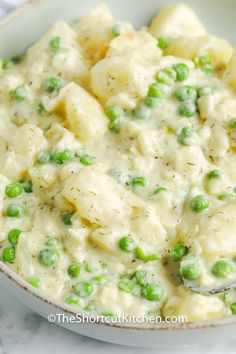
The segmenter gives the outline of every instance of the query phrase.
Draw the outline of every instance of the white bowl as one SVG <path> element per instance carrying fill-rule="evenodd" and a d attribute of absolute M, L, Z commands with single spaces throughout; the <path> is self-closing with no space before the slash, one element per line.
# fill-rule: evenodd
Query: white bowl
<path fill-rule="evenodd" d="M 187 345 L 192 346 L 196 344 L 202 344 L 231 339 L 235 337 L 236 323 L 236 315 L 225 319 L 212 320 L 183 324 L 118 324 L 88 323 L 79 324 L 63 322 L 58 324 L 68 329 L 81 334 L 105 341 L 119 344 L 146 347 L 157 347 L 162 349 Z M 39 38 L 50 26 L 53 22 L 59 19 L 71 22 L 81 17 L 92 8 L 99 4 L 100 0 L 51 0 L 49 1 L 33 1 L 0 23 L 0 58 L 6 57 L 18 54 Z M 71 322 L 77 314 L 76 310 L 64 304 L 58 302 L 30 286 L 0 261 L 0 280 L 1 288 L 9 288 L 24 304 L 37 313 L 46 318 L 51 314 L 58 314 L 71 316 Z M 233 43 L 236 14 L 236 0 L 185 0 L 184 2 L 195 10 L 211 33 L 227 38 Z M 131 21 L 137 28 L 147 23 L 160 7 L 173 2 L 173 0 L 109 0 L 105 1 L 111 9 L 117 19 Z"/>

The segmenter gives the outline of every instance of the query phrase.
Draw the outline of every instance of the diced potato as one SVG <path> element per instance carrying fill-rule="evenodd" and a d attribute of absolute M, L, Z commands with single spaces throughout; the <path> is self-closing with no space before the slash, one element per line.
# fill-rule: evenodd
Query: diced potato
<path fill-rule="evenodd" d="M 149 253 L 154 254 L 163 251 L 166 247 L 166 242 L 167 234 L 161 222 L 158 214 L 154 208 L 150 207 L 142 208 L 131 221 L 131 233 L 134 237 L 138 245 L 143 249 L 145 253 Z"/>
<path fill-rule="evenodd" d="M 128 95 L 132 100 L 136 101 L 138 98 L 145 97 L 147 93 L 148 87 L 153 81 L 156 70 L 156 66 L 161 56 L 161 52 L 157 46 L 154 38 L 147 33 L 143 32 L 129 32 L 113 40 L 110 45 L 106 58 L 97 63 L 91 70 L 91 83 L 93 91 L 104 103 L 112 97 L 122 93 Z M 127 98 L 124 104 L 126 106 Z"/>
<path fill-rule="evenodd" d="M 206 156 L 209 157 L 210 161 L 216 163 L 218 163 L 223 160 L 226 156 L 228 152 L 230 145 L 228 134 L 225 128 L 219 125 L 215 125 L 214 127 L 211 127 L 211 134 L 210 138 L 206 142 L 206 144 L 205 148 Z"/>
<path fill-rule="evenodd" d="M 56 166 L 48 164 L 44 164 L 46 165 L 39 165 L 34 167 L 29 170 L 29 173 L 32 179 L 34 186 L 34 191 L 35 193 L 38 188 L 40 192 L 40 190 L 49 188 L 57 181 L 58 175 Z"/>
<path fill-rule="evenodd" d="M 27 69 L 26 74 L 28 79 L 31 83 L 31 87 L 39 88 L 42 86 L 43 82 L 48 76 L 57 75 L 61 75 L 63 79 L 75 81 L 84 85 L 88 79 L 88 66 L 85 61 L 81 48 L 77 40 L 76 32 L 64 22 L 60 21 L 55 23 L 51 29 L 35 44 L 27 51 L 26 61 Z M 62 48 L 55 54 L 50 48 L 50 41 L 56 37 L 60 38 Z"/>
<path fill-rule="evenodd" d="M 211 319 L 217 318 L 221 317 L 226 316 L 227 312 L 224 304 L 219 298 L 215 297 L 204 296 L 199 294 L 190 294 L 183 297 L 175 296 L 169 299 L 164 306 L 163 311 L 164 316 L 186 316 L 187 321 L 191 322 L 192 321 Z"/>
<path fill-rule="evenodd" d="M 131 214 L 132 208 L 130 204 L 130 201 L 127 197 L 124 189 L 109 176 L 92 167 L 87 167 L 78 172 L 78 174 L 70 178 L 65 182 L 65 186 L 62 192 L 63 196 L 71 203 L 75 206 L 80 216 L 95 225 L 108 225 L 115 222 L 124 220 Z"/>
<path fill-rule="evenodd" d="M 109 253 L 109 254 L 120 255 L 121 252 L 118 246 L 119 240 L 121 236 L 127 234 L 127 228 L 123 227 L 121 227 L 116 223 L 114 229 L 114 225 L 113 225 L 109 227 L 102 227 L 98 228 L 91 234 L 90 239 L 94 244 L 95 244 L 102 250 Z"/>
<path fill-rule="evenodd" d="M 115 26 L 115 21 L 106 5 L 103 4 L 92 10 L 87 16 L 75 24 L 74 29 L 78 35 L 78 40 L 80 44 L 85 51 L 88 58 L 92 60 L 93 63 L 95 63 L 103 58 L 104 58 L 110 42 L 113 38 L 112 33 L 112 28 L 114 24 Z M 125 31 L 132 29 L 132 25 L 125 23 L 121 24 Z"/>
<path fill-rule="evenodd" d="M 3 204 L 5 197 L 5 190 L 6 186 L 10 183 L 10 181 L 7 177 L 2 174 L 0 174 L 0 214 L 3 209 L 3 208 L 4 202 Z M 1 237 L 0 239 L 1 241 Z"/>
<path fill-rule="evenodd" d="M 160 145 L 160 141 L 159 136 L 160 138 L 160 132 L 157 130 L 145 130 L 138 133 L 137 138 L 138 148 L 142 155 L 147 156 L 160 156 L 160 150 L 162 150 L 162 148 Z"/>
<path fill-rule="evenodd" d="M 226 83 L 236 92 L 236 48 L 235 48 L 232 55 L 231 59 L 226 68 L 223 74 L 223 78 Z"/>
<path fill-rule="evenodd" d="M 204 174 L 204 171 L 207 165 L 207 162 L 204 156 L 202 151 L 199 146 L 194 146 L 194 145 L 187 148 L 183 147 L 179 147 L 177 151 L 173 153 L 168 154 L 168 159 L 175 170 L 183 175 L 185 179 L 190 180 L 188 181 L 193 181 L 200 178 L 200 176 Z"/>
<path fill-rule="evenodd" d="M 173 37 L 184 36 L 193 37 L 203 35 L 207 32 L 206 31 L 203 25 L 200 21 L 197 16 L 190 8 L 183 4 L 173 4 L 165 7 L 157 13 L 156 17 L 152 21 L 150 26 L 150 30 L 151 34 L 155 37 Z"/>
<path fill-rule="evenodd" d="M 104 57 L 108 48 L 109 43 L 112 38 L 112 34 L 111 29 L 114 23 L 114 20 L 109 10 L 105 4 L 103 4 L 98 7 L 92 10 L 88 15 L 84 17 L 78 22 L 74 25 L 74 29 L 78 35 L 78 40 L 80 44 L 85 51 L 88 57 L 94 62 L 96 62 Z"/>
<path fill-rule="evenodd" d="M 202 249 L 202 253 L 206 255 L 231 256 L 236 255 L 236 247 L 235 232 L 234 232 L 236 225 L 235 215 L 236 209 L 236 203 L 230 203 L 215 210 L 212 214 L 211 218 L 205 218 L 201 220 L 197 241 L 200 245 Z"/>
<path fill-rule="evenodd" d="M 80 151 L 82 147 L 82 144 L 77 138 L 73 131 L 70 131 L 60 124 L 56 122 L 53 122 L 50 128 L 45 132 L 45 136 L 48 140 L 50 145 L 54 147 L 54 150 L 59 150 L 70 149 L 73 151 Z"/>
<path fill-rule="evenodd" d="M 190 40 L 187 35 L 175 39 L 169 44 L 165 50 L 165 54 L 170 55 L 181 57 L 186 59 L 190 59 L 208 54 L 212 61 L 213 66 L 218 69 L 224 68 L 229 62 L 231 58 L 233 49 L 227 40 L 217 37 L 208 35 L 195 37 Z"/>
<path fill-rule="evenodd" d="M 96 299 L 96 306 L 119 315 L 126 313 L 133 315 L 137 315 L 141 316 L 146 314 L 146 308 L 145 304 L 142 304 L 139 298 L 135 297 L 131 294 L 120 291 L 115 285 L 108 285 L 110 286 L 105 286 L 100 290 Z"/>
<path fill-rule="evenodd" d="M 15 128 L 14 135 L 9 134 L 9 136 L 4 139 L 2 143 L 2 152 L 0 155 L 0 170 L 10 178 L 15 179 L 22 178 L 26 172 L 28 168 L 30 168 L 36 157 L 39 151 L 47 149 L 48 145 L 46 140 L 43 135 L 43 131 L 39 128 L 34 125 L 26 124 L 19 128 Z M 1 145 L 1 139 L 0 142 Z"/>
<path fill-rule="evenodd" d="M 57 113 L 63 117 L 67 122 L 71 130 L 78 136 L 81 141 L 86 141 L 99 139 L 106 133 L 108 121 L 102 108 L 96 99 L 85 90 L 81 87 L 73 83 L 71 83 L 61 90 L 60 94 L 54 101 L 49 104 L 48 109 Z"/>

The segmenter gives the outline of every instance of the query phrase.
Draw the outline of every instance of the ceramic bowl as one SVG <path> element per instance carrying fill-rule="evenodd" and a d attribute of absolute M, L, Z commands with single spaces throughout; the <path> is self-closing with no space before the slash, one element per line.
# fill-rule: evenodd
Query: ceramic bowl
<path fill-rule="evenodd" d="M 236 317 L 230 317 L 225 319 L 211 320 L 192 323 L 166 324 L 162 323 L 156 324 L 105 324 L 100 322 L 96 323 L 73 323 L 75 315 L 80 319 L 84 316 L 73 308 L 58 302 L 30 286 L 0 261 L 0 280 L 1 290 L 8 289 L 24 304 L 43 317 L 48 318 L 49 314 L 52 322 L 57 314 L 57 319 L 64 317 L 64 322 L 56 323 L 74 332 L 105 341 L 119 344 L 146 347 L 166 348 L 209 343 L 231 339 L 235 336 L 236 326 Z M 0 57 L 9 57 L 20 53 L 43 35 L 54 21 L 61 19 L 70 23 L 83 16 L 91 9 L 101 2 L 97 0 L 61 0 L 39 1 L 31 1 L 31 2 L 5 19 L 0 24 Z M 235 34 L 234 30 L 236 18 L 236 0 L 185 0 L 184 2 L 195 11 L 211 33 L 227 38 L 233 43 Z M 130 21 L 138 28 L 148 23 L 151 18 L 159 8 L 173 2 L 173 0 L 109 0 L 104 1 L 110 8 L 116 19 Z"/>

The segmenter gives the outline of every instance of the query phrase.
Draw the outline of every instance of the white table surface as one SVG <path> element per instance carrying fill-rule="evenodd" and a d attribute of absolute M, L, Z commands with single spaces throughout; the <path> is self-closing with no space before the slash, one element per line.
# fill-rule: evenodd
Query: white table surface
<path fill-rule="evenodd" d="M 73 333 L 49 323 L 22 305 L 14 296 L 3 289 L 0 289 L 0 354 L 49 354 L 53 353 L 58 354 L 71 354 L 76 353 L 99 354 L 141 354 L 146 353 L 148 354 L 161 353 L 156 350 L 141 349 L 124 347 L 105 343 L 90 339 Z M 219 344 L 200 347 L 196 344 L 190 348 L 181 348 L 173 351 L 165 351 L 165 354 L 236 354 L 236 335 L 234 340 L 228 343 L 223 342 Z M 28 0 L 0 0 L 0 18 L 7 14 L 12 7 L 25 3 Z"/>

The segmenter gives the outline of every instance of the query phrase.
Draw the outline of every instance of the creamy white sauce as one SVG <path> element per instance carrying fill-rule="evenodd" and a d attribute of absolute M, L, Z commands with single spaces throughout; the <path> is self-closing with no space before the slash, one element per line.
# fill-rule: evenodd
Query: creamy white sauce
<path fill-rule="evenodd" d="M 211 271 L 214 263 L 222 259 L 231 260 L 236 254 L 235 220 L 236 206 L 234 188 L 236 184 L 235 129 L 230 126 L 231 119 L 236 118 L 236 98 L 233 90 L 236 86 L 236 60 L 231 58 L 233 49 L 227 41 L 208 35 L 194 13 L 184 5 L 172 5 L 158 13 L 149 28 L 136 32 L 131 24 L 119 23 L 121 34 L 114 38 L 115 21 L 105 6 L 99 7 L 72 28 L 62 22 L 57 22 L 44 37 L 28 50 L 19 64 L 3 63 L 0 75 L 0 112 L 1 120 L 0 143 L 0 246 L 3 260 L 24 279 L 36 282 L 40 290 L 64 302 L 72 295 L 79 309 L 93 306 L 96 313 L 135 314 L 187 315 L 190 321 L 231 315 L 230 306 L 236 299 L 232 291 L 223 296 L 192 293 L 178 278 L 180 263 L 170 261 L 170 250 L 179 241 L 188 247 L 189 253 L 201 261 L 201 273 L 196 282 L 202 286 L 219 287 L 224 281 L 214 276 Z M 157 82 L 154 76 L 167 68 L 175 69 L 177 64 L 185 64 L 190 72 L 183 81 L 168 78 L 173 82 L 159 85 L 165 96 L 157 101 L 156 107 L 150 108 L 144 105 L 151 84 Z M 181 101 L 176 98 L 176 92 L 183 86 L 190 86 L 197 92 L 201 88 L 211 88 L 206 94 L 191 101 L 197 112 L 189 118 L 180 114 Z M 140 270 L 149 272 L 148 282 L 162 289 L 163 293 L 160 299 L 147 299 L 144 286 L 139 286 L 135 280 L 135 273 Z M 137 251 L 125 252 L 119 246 L 120 239 L 126 235 L 133 238 L 136 247 L 140 247 L 146 256 L 159 254 L 161 259 L 144 262 L 137 255 Z M 10 199 L 5 188 L 12 183 L 32 180 L 33 191 Z M 111 105 L 123 110 L 119 132 L 109 131 L 109 120 L 105 112 Z M 22 230 L 15 248 L 15 258 L 9 263 L 3 253 L 10 245 L 8 234 L 13 228 Z M 39 254 L 44 249 L 49 249 L 56 254 L 57 261 L 48 268 L 39 261 Z M 208 206 L 200 212 L 193 211 L 192 200 L 200 194 L 207 198 Z M 8 217 L 7 208 L 12 203 L 23 206 L 26 213 L 21 217 Z M 74 286 L 86 280 L 94 288 L 88 296 L 79 296 Z M 50 93 L 45 86 L 46 79 L 57 76 L 61 79 L 61 88 Z M 69 150 L 73 157 L 61 165 L 55 158 L 55 152 Z M 68 266 L 77 263 L 81 265 L 81 272 L 75 280 L 68 275 Z M 54 154 L 54 161 L 40 164 L 39 159 L 45 151 Z M 119 285 L 125 274 L 133 291 L 121 290 Z M 181 142 L 179 135 L 183 127 L 191 128 L 191 136 Z M 157 46 L 158 37 L 167 38 L 169 45 L 163 50 Z M 140 104 L 146 118 L 138 119 L 133 112 Z M 133 186 L 132 181 L 134 177 L 144 177 L 144 186 Z M 213 170 L 220 170 L 220 177 L 209 179 L 208 173 Z M 65 225 L 62 217 L 72 212 L 71 224 Z M 84 154 L 92 158 L 89 166 L 80 162 Z M 45 245 L 51 237 L 57 238 L 58 246 Z M 23 100 L 16 96 L 18 87 L 25 89 Z M 49 43 L 59 37 L 59 48 Z M 212 63 L 202 64 L 200 59 L 207 57 Z M 102 276 L 105 280 L 98 284 L 97 276 Z"/>

